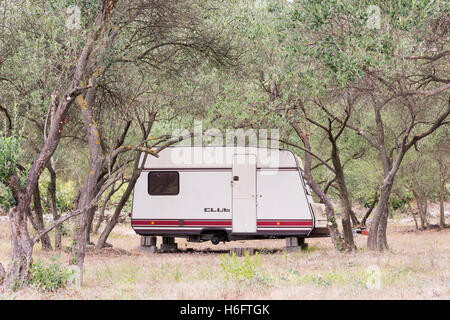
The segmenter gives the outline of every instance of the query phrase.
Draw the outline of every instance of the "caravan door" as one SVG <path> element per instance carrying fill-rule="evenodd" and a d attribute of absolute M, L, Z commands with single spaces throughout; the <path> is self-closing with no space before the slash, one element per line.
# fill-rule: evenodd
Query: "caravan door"
<path fill-rule="evenodd" d="M 256 176 L 256 155 L 252 154 L 233 154 L 232 173 L 232 233 L 257 233 L 257 217 Z"/>

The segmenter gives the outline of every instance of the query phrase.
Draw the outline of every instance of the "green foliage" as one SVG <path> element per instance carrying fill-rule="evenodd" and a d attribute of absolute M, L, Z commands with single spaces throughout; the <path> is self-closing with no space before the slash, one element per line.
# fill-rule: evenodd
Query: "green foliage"
<path fill-rule="evenodd" d="M 47 263 L 40 260 L 32 264 L 30 272 L 30 284 L 42 291 L 49 292 L 53 292 L 57 290 L 66 286 L 67 281 L 72 274 L 71 272 L 58 261 L 61 256 L 58 255 L 50 258 L 50 262 Z"/>
<path fill-rule="evenodd" d="M 395 211 L 404 208 L 406 204 L 406 201 L 397 197 L 393 196 L 391 196 L 390 199 L 390 207 Z"/>
<path fill-rule="evenodd" d="M 4 185 L 8 185 L 8 180 L 10 176 L 16 174 L 17 170 L 17 166 L 21 157 L 23 153 L 22 144 L 22 139 L 15 135 L 7 136 L 0 132 L 0 182 L 4 184 Z"/>
<path fill-rule="evenodd" d="M 6 212 L 12 207 L 15 205 L 15 200 L 13 196 L 12 192 L 10 188 L 5 186 L 2 184 L 0 184 L 0 208 L 1 208 Z"/>
<path fill-rule="evenodd" d="M 67 227 L 67 224 L 66 223 L 62 223 L 60 226 L 60 232 L 62 236 L 71 236 L 72 234 L 71 229 Z"/>
<path fill-rule="evenodd" d="M 58 179 L 56 185 L 56 205 L 58 212 L 62 213 L 69 211 L 73 209 L 73 205 L 76 195 L 77 186 L 75 184 L 74 180 L 66 180 Z M 46 196 L 45 190 L 47 190 L 50 182 L 50 178 L 48 172 L 44 171 L 39 180 L 39 187 L 41 191 L 42 195 L 40 196 Z M 43 207 L 45 213 L 48 213 L 48 206 Z M 49 204 L 50 198 L 46 200 Z"/>
<path fill-rule="evenodd" d="M 17 174 L 19 178 L 19 187 L 22 187 L 24 183 L 24 175 L 18 172 L 18 165 L 23 155 L 22 138 L 15 134 L 9 135 L 0 132 L 0 207 L 5 211 L 7 211 L 16 204 L 12 191 L 8 183 L 10 177 Z"/>
<path fill-rule="evenodd" d="M 252 259 L 247 251 L 245 253 L 244 259 L 241 261 L 237 258 L 235 252 L 231 257 L 227 254 L 220 257 L 220 265 L 227 279 L 232 279 L 240 281 L 249 281 L 253 279 L 258 276 L 259 260 L 258 253 L 256 253 L 253 259 Z"/>
<path fill-rule="evenodd" d="M 415 31 L 415 37 L 420 37 L 427 28 L 423 28 L 433 18 L 448 11 L 448 4 L 443 1 L 381 1 L 331 0 L 315 1 L 301 0 L 295 3 L 290 10 L 291 23 L 286 22 L 290 27 L 289 31 L 297 36 L 292 38 L 286 47 L 289 56 L 303 55 L 319 63 L 321 67 L 316 68 L 312 71 L 316 79 L 323 79 L 339 87 L 343 87 L 350 82 L 354 82 L 364 74 L 365 70 L 372 68 L 383 68 L 388 73 L 392 72 L 389 67 L 396 46 L 410 52 L 418 49 L 406 40 L 408 32 Z M 370 21 L 375 13 L 377 22 Z M 336 32 L 341 28 L 345 28 L 345 32 Z"/>
<path fill-rule="evenodd" d="M 124 183 L 117 192 L 114 193 L 109 200 L 109 206 L 115 207 L 117 203 L 121 200 L 123 194 L 127 188 L 128 187 L 128 183 Z M 132 203 L 132 197 L 129 197 L 126 202 L 124 208 L 121 210 L 127 212 L 131 211 Z"/>
<path fill-rule="evenodd" d="M 335 218 L 333 217 L 332 217 L 328 219 L 328 222 L 331 223 L 333 228 L 337 228 L 338 226 L 338 225 Z"/>
<path fill-rule="evenodd" d="M 75 199 L 75 187 L 73 181 L 69 181 L 65 183 L 61 183 L 57 184 L 56 201 L 57 209 L 61 212 L 65 212 L 71 210 L 72 210 L 74 201 Z"/>

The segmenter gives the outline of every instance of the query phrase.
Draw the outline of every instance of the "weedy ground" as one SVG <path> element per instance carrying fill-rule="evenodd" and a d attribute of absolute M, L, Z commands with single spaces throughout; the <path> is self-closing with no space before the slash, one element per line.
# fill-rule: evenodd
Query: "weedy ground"
<path fill-rule="evenodd" d="M 367 252 L 366 247 L 366 236 L 356 236 L 358 251 L 354 253 L 336 253 L 329 238 L 308 239 L 309 250 L 296 253 L 283 252 L 284 240 L 262 240 L 233 242 L 214 246 L 209 242 L 197 244 L 177 239 L 181 253 L 150 254 L 138 251 L 139 239 L 128 224 L 118 225 L 108 241 L 115 247 L 98 251 L 89 250 L 85 263 L 84 281 L 82 287 L 77 289 L 62 288 L 54 292 L 43 292 L 32 287 L 13 293 L 0 293 L 0 299 L 450 299 L 450 229 L 440 231 L 432 230 L 422 232 L 414 231 L 413 225 L 403 225 L 393 222 L 388 228 L 389 252 Z M 7 266 L 10 250 L 8 221 L 0 221 L 0 261 Z M 231 246 L 255 247 L 258 252 L 258 256 L 233 258 L 226 254 Z M 55 256 L 57 252 L 44 252 L 37 243 L 34 258 L 46 261 Z M 69 260 L 67 252 L 60 252 L 59 261 L 65 265 Z M 70 244 L 70 236 L 63 239 L 65 247 Z"/>

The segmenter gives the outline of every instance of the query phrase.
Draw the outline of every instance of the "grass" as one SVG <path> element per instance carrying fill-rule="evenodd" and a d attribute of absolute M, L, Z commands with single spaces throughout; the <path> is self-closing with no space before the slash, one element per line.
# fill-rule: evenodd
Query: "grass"
<path fill-rule="evenodd" d="M 334 251 L 329 239 L 308 239 L 309 247 L 306 251 L 291 253 L 283 252 L 284 240 L 261 240 L 233 242 L 214 246 L 209 242 L 201 243 L 188 243 L 183 239 L 177 239 L 180 249 L 193 248 L 192 252 L 157 254 L 151 255 L 138 250 L 139 238 L 126 223 L 113 230 L 113 236 L 108 240 L 115 248 L 88 252 L 85 263 L 84 284 L 80 289 L 61 289 L 55 292 L 42 292 L 33 288 L 28 288 L 12 294 L 0 293 L 0 298 L 7 299 L 450 299 L 450 230 L 417 232 L 408 232 L 413 229 L 413 225 L 400 225 L 394 222 L 388 227 L 388 238 L 391 249 L 386 252 L 370 252 L 365 249 L 366 236 L 357 235 L 358 252 L 342 254 Z M 252 277 L 230 277 L 222 265 L 224 252 L 233 246 L 257 247 L 259 252 L 257 261 L 252 263 Z M 0 221 L 0 260 L 5 266 L 9 260 L 9 226 L 7 222 Z M 35 248 L 34 259 L 49 260 L 56 252 L 43 252 L 38 244 Z M 379 277 L 379 288 L 370 285 L 373 267 Z M 235 267 L 245 266 L 245 257 L 240 257 L 234 262 Z M 69 260 L 68 253 L 61 252 L 61 261 L 65 263 Z M 64 246 L 70 245 L 70 238 L 64 238 Z"/>

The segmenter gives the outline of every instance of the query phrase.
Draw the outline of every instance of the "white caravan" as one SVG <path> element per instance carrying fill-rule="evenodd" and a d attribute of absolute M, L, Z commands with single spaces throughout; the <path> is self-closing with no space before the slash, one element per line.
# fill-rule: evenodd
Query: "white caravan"
<path fill-rule="evenodd" d="M 289 150 L 249 147 L 170 147 L 161 151 L 158 157 L 148 155 L 141 158 L 142 172 L 134 188 L 131 221 L 132 227 L 138 235 L 149 236 L 184 237 L 193 242 L 210 241 L 214 244 L 224 241 L 247 239 L 278 238 L 294 237 L 298 238 L 328 236 L 323 204 L 313 203 L 309 187 L 303 179 L 303 168 L 301 160 Z"/>

